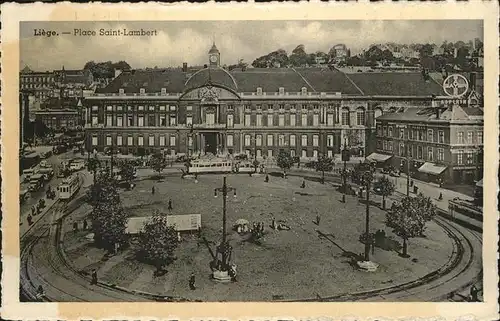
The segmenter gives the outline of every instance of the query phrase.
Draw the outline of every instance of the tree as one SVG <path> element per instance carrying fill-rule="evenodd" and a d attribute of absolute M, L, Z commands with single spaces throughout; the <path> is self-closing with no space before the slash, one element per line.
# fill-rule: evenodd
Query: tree
<path fill-rule="evenodd" d="M 131 182 L 135 177 L 135 169 L 133 165 L 130 161 L 125 161 L 119 162 L 118 166 L 120 170 L 119 174 L 121 178 L 121 180 L 126 182 L 130 188 Z"/>
<path fill-rule="evenodd" d="M 404 197 L 400 203 L 393 206 L 386 214 L 386 225 L 391 228 L 392 228 L 394 233 L 403 239 L 403 251 L 401 254 L 402 257 L 409 257 L 407 250 L 407 243 L 408 239 L 421 235 L 429 218 L 434 216 L 436 211 L 435 207 L 430 200 L 422 195 L 418 195 L 417 197 Z"/>
<path fill-rule="evenodd" d="M 260 162 L 256 159 L 254 159 L 252 163 L 254 167 L 254 173 L 257 173 L 258 167 L 260 164 Z"/>
<path fill-rule="evenodd" d="M 385 176 L 383 176 L 376 183 L 380 190 L 380 195 L 382 195 L 382 204 L 384 211 L 386 207 L 386 202 L 385 198 L 393 194 L 395 190 L 395 186 L 394 183 Z"/>
<path fill-rule="evenodd" d="M 288 153 L 284 151 L 280 151 L 277 157 L 277 164 L 283 171 L 284 178 L 286 176 L 286 172 L 289 168 L 290 169 L 294 162 L 294 158 Z"/>
<path fill-rule="evenodd" d="M 157 211 L 153 216 L 146 222 L 142 230 L 139 234 L 139 243 L 141 255 L 148 261 L 155 265 L 158 272 L 161 272 L 164 266 L 176 259 L 174 254 L 178 244 L 177 233 L 174 226 L 168 226 L 167 221 L 167 216 L 160 215 Z"/>
<path fill-rule="evenodd" d="M 308 56 L 305 51 L 305 47 L 302 43 L 293 50 L 291 56 L 290 54 L 289 60 L 290 64 L 295 67 L 299 67 L 307 64 Z"/>
<path fill-rule="evenodd" d="M 334 162 L 332 158 L 321 156 L 315 164 L 316 170 L 317 171 L 322 173 L 321 182 L 323 185 L 324 183 L 324 176 L 325 172 L 329 172 L 333 170 L 334 166 Z"/>
<path fill-rule="evenodd" d="M 92 157 L 94 158 L 89 158 L 87 164 L 87 169 L 89 172 L 93 172 L 93 179 L 94 183 L 96 182 L 96 178 L 97 172 L 101 165 L 99 159 L 98 161 L 97 157 Z M 89 152 L 90 154 L 90 151 Z"/>
<path fill-rule="evenodd" d="M 94 240 L 97 245 L 103 247 L 109 251 L 113 251 L 115 244 L 124 242 L 125 230 L 127 222 L 127 216 L 122 207 L 120 197 L 118 193 L 116 181 L 112 176 L 109 170 L 105 170 L 97 175 L 96 179 L 87 194 L 89 204 L 94 207 L 90 215 L 92 222 L 92 227 L 94 234 Z"/>
<path fill-rule="evenodd" d="M 163 154 L 159 153 L 156 153 L 151 156 L 149 163 L 151 167 L 154 171 L 158 172 L 158 176 L 160 176 L 161 172 L 166 168 L 167 164 L 166 160 Z"/>

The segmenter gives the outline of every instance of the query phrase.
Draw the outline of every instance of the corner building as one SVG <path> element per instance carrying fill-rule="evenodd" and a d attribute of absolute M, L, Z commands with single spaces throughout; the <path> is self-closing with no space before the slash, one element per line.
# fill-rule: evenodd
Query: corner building
<path fill-rule="evenodd" d="M 350 74 L 327 68 L 255 68 L 227 70 L 221 67 L 221 55 L 214 43 L 208 54 L 208 64 L 203 68 L 193 69 L 184 64 L 183 68 L 134 70 L 123 72 L 106 87 L 98 90 L 93 96 L 85 97 L 86 141 L 87 149 L 101 151 L 113 146 L 122 154 L 146 155 L 155 152 L 162 152 L 169 155 L 180 153 L 193 154 L 201 153 L 226 154 L 246 153 L 260 158 L 276 156 L 280 150 L 284 150 L 305 160 L 312 159 L 322 154 L 332 157 L 338 155 L 345 141 L 354 154 L 362 156 L 375 151 L 375 139 L 376 117 L 403 107 L 425 107 L 443 95 L 442 88 L 438 82 L 424 78 L 420 73 L 354 73 Z"/>

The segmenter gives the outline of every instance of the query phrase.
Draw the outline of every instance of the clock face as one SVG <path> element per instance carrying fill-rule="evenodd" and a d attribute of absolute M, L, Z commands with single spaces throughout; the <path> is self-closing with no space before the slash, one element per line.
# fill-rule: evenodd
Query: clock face
<path fill-rule="evenodd" d="M 213 63 L 217 62 L 217 56 L 213 55 L 211 56 L 210 57 L 210 61 Z"/>

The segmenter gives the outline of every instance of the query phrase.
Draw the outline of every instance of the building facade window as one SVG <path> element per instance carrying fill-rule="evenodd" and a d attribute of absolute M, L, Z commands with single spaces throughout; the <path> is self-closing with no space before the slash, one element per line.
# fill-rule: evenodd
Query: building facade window
<path fill-rule="evenodd" d="M 393 137 L 393 130 L 392 126 L 389 126 L 388 129 L 388 135 L 389 137 Z"/>
<path fill-rule="evenodd" d="M 477 144 L 483 144 L 483 132 L 481 131 L 477 131 Z"/>
<path fill-rule="evenodd" d="M 359 126 L 364 126 L 365 124 L 365 112 L 364 108 L 359 108 L 356 110 L 356 114 L 357 124 Z"/>
<path fill-rule="evenodd" d="M 123 127 L 123 118 L 120 114 L 120 116 L 117 116 L 117 126 L 119 127 Z"/>
<path fill-rule="evenodd" d="M 422 159 L 423 157 L 423 150 L 422 146 L 417 146 L 417 159 Z"/>
<path fill-rule="evenodd" d="M 333 126 L 334 124 L 334 114 L 332 113 L 328 113 L 327 116 L 327 125 L 329 126 Z"/>
<path fill-rule="evenodd" d="M 468 151 L 466 155 L 467 159 L 466 162 L 467 160 L 467 165 L 472 165 L 474 162 L 474 155 L 472 151 Z"/>
<path fill-rule="evenodd" d="M 250 126 L 250 122 L 251 116 L 250 114 L 245 114 L 244 118 L 244 122 L 245 126 Z"/>
<path fill-rule="evenodd" d="M 133 115 L 128 115 L 127 117 L 128 121 L 127 124 L 129 127 L 134 126 L 134 122 L 133 119 L 134 121 Z"/>
<path fill-rule="evenodd" d="M 152 115 L 148 115 L 148 126 L 152 127 L 157 125 L 155 123 L 155 116 L 153 113 Z"/>
<path fill-rule="evenodd" d="M 307 126 L 307 115 L 308 114 L 305 113 L 301 114 L 301 126 Z"/>
<path fill-rule="evenodd" d="M 262 125 L 262 116 L 261 114 L 257 114 L 256 117 L 256 126 L 257 126 L 261 127 Z"/>
<path fill-rule="evenodd" d="M 290 126 L 296 126 L 296 114 L 291 114 L 290 117 Z"/>
<path fill-rule="evenodd" d="M 285 146 L 285 136 L 282 134 L 281 133 L 278 137 L 278 145 L 281 146 Z"/>
<path fill-rule="evenodd" d="M 176 146 L 176 136 L 170 136 L 170 146 Z"/>
<path fill-rule="evenodd" d="M 92 136 L 92 146 L 97 146 L 98 144 L 98 137 L 96 136 Z"/>
<path fill-rule="evenodd" d="M 262 146 L 262 135 L 258 134 L 260 135 L 256 135 L 256 146 Z"/>
<path fill-rule="evenodd" d="M 284 87 L 279 87 L 279 95 L 284 95 Z"/>
<path fill-rule="evenodd" d="M 123 142 L 123 137 L 121 136 L 117 136 L 117 146 L 122 146 Z"/>
<path fill-rule="evenodd" d="M 273 126 L 273 114 L 268 114 L 267 117 L 267 125 L 269 126 Z"/>
<path fill-rule="evenodd" d="M 439 130 L 438 133 L 438 142 L 440 143 L 444 143 L 444 132 L 443 130 Z"/>
<path fill-rule="evenodd" d="M 290 135 L 290 145 L 291 147 L 295 147 L 296 145 L 296 138 L 295 134 L 291 134 L 293 135 Z"/>
<path fill-rule="evenodd" d="M 139 136 L 138 139 L 138 146 L 143 146 L 144 144 L 144 138 L 143 136 Z"/>
<path fill-rule="evenodd" d="M 463 151 L 458 151 L 457 156 L 457 163 L 458 165 L 462 165 L 463 163 Z"/>
<path fill-rule="evenodd" d="M 267 152 L 269 158 L 272 158 L 273 156 L 273 150 L 272 149 L 268 149 Z"/>
<path fill-rule="evenodd" d="M 290 155 L 291 157 L 295 157 L 296 155 L 296 151 L 293 149 L 290 150 Z"/>
<path fill-rule="evenodd" d="M 400 128 L 399 134 L 399 138 L 402 139 L 404 139 L 404 130 L 405 132 L 404 128 Z"/>
<path fill-rule="evenodd" d="M 433 155 L 433 149 L 432 147 L 428 147 L 427 156 L 427 160 L 432 161 L 434 160 Z"/>
<path fill-rule="evenodd" d="M 228 147 L 232 147 L 233 145 L 233 135 L 228 134 L 227 137 L 227 145 Z"/>
<path fill-rule="evenodd" d="M 433 142 L 434 140 L 434 134 L 433 136 L 434 131 L 432 129 L 428 129 L 427 134 L 427 139 L 429 142 Z"/>
<path fill-rule="evenodd" d="M 314 114 L 313 117 L 313 126 L 319 126 L 319 116 L 318 114 Z"/>
<path fill-rule="evenodd" d="M 314 147 L 318 147 L 319 145 L 319 136 L 317 135 L 313 135 L 313 145 Z"/>
<path fill-rule="evenodd" d="M 307 135 L 302 135 L 301 138 L 301 146 L 307 146 Z"/>
<path fill-rule="evenodd" d="M 349 109 L 347 108 L 343 108 L 342 111 L 342 125 L 347 126 L 350 124 L 349 117 Z"/>
<path fill-rule="evenodd" d="M 112 126 L 112 115 L 106 115 L 106 126 Z"/>
<path fill-rule="evenodd" d="M 192 111 L 193 109 L 191 105 L 188 105 L 186 108 L 187 111 Z M 230 107 L 233 105 L 229 105 L 228 108 L 229 110 L 233 109 Z"/>
<path fill-rule="evenodd" d="M 166 145 L 166 141 L 165 136 L 163 136 L 163 135 L 159 137 L 159 144 L 160 146 L 164 146 Z"/>
<path fill-rule="evenodd" d="M 458 144 L 462 144 L 464 143 L 463 132 L 458 132 L 457 134 L 457 138 Z"/>
<path fill-rule="evenodd" d="M 144 116 L 138 116 L 138 126 L 143 127 L 144 125 Z"/>
<path fill-rule="evenodd" d="M 155 137 L 152 135 L 151 134 L 148 138 L 148 146 L 155 146 Z"/>
<path fill-rule="evenodd" d="M 399 155 L 401 156 L 405 156 L 406 152 L 405 154 L 405 145 L 402 143 L 400 143 L 399 146 Z"/>
<path fill-rule="evenodd" d="M 191 126 L 193 124 L 193 120 L 192 116 L 187 116 L 186 119 L 186 124 L 187 126 Z M 228 115 L 228 117 L 231 116 L 233 115 Z M 231 127 L 232 125 L 232 124 L 230 125 Z M 227 125 L 229 126 L 229 124 Z"/>
<path fill-rule="evenodd" d="M 307 150 L 306 149 L 302 149 L 301 153 L 301 157 L 304 158 L 308 157 L 307 156 Z"/>
<path fill-rule="evenodd" d="M 444 150 L 442 148 L 438 148 L 437 151 L 437 160 L 440 161 L 444 161 Z"/>
<path fill-rule="evenodd" d="M 165 115 L 160 115 L 160 126 L 164 126 L 163 127 L 167 126 L 166 117 Z"/>
<path fill-rule="evenodd" d="M 279 117 L 279 126 L 285 126 L 285 116 L 284 114 L 280 114 Z"/>
<path fill-rule="evenodd" d="M 191 147 L 193 146 L 193 138 L 194 137 L 190 136 L 188 138 L 188 146 Z"/>
<path fill-rule="evenodd" d="M 334 143 L 334 136 L 332 135 L 327 135 L 327 147 L 333 147 Z"/>
<path fill-rule="evenodd" d="M 206 124 L 209 125 L 214 125 L 215 123 L 215 114 L 213 113 L 207 113 L 206 116 Z"/>
<path fill-rule="evenodd" d="M 247 134 L 244 137 L 244 142 L 245 146 L 250 146 L 251 144 L 251 136 Z"/>
<path fill-rule="evenodd" d="M 473 133 L 472 131 L 468 131 L 467 134 L 467 144 L 471 145 L 472 143 L 473 145 Z"/>
<path fill-rule="evenodd" d="M 268 134 L 267 137 L 267 146 L 273 146 L 273 136 L 272 134 Z"/>
<path fill-rule="evenodd" d="M 92 125 L 94 126 L 98 125 L 98 116 L 92 116 Z"/>
<path fill-rule="evenodd" d="M 127 139 L 127 146 L 133 146 L 133 138 L 132 136 L 128 136 Z"/>

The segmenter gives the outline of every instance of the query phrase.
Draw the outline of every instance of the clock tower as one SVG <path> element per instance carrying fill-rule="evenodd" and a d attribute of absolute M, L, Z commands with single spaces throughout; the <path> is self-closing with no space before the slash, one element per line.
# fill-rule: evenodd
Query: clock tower
<path fill-rule="evenodd" d="M 219 67 L 220 65 L 220 53 L 215 44 L 215 42 L 214 42 L 212 47 L 209 51 L 208 53 L 209 63 L 209 67 Z"/>

